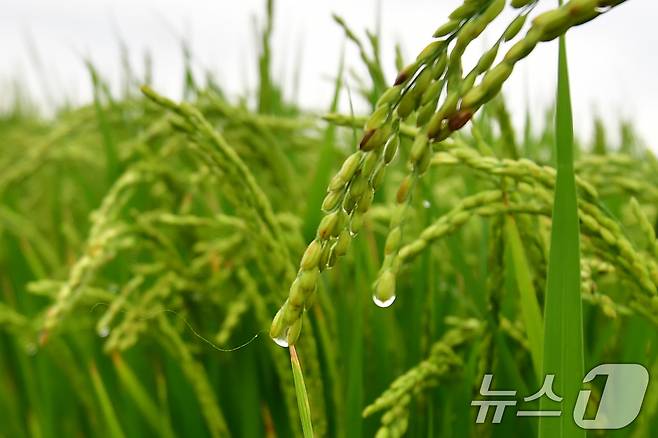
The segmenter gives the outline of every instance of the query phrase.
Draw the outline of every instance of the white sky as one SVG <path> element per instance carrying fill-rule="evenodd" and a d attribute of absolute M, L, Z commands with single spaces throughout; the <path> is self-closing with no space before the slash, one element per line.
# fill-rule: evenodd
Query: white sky
<path fill-rule="evenodd" d="M 261 25 L 264 14 L 264 0 L 56 0 L 2 0 L 0 11 L 0 90 L 17 79 L 41 99 L 84 101 L 90 99 L 90 83 L 82 62 L 82 56 L 90 56 L 101 72 L 117 84 L 121 70 L 117 34 L 128 43 L 133 64 L 140 70 L 144 51 L 148 49 L 152 54 L 156 89 L 169 95 L 180 96 L 182 81 L 182 61 L 178 38 L 182 36 L 189 40 L 197 64 L 217 73 L 218 83 L 232 95 L 253 87 L 256 82 L 256 45 L 253 17 Z M 590 135 L 593 114 L 601 115 L 615 133 L 619 118 L 632 119 L 641 135 L 654 150 L 658 150 L 658 86 L 656 80 L 658 44 L 658 2 L 647 0 L 630 0 L 608 14 L 569 32 L 568 43 L 573 105 L 577 132 L 586 138 Z M 328 107 L 333 87 L 331 79 L 335 74 L 344 40 L 342 32 L 330 17 L 332 12 L 341 15 L 359 35 L 375 25 L 377 0 L 355 1 L 344 0 L 328 1 L 278 0 L 273 40 L 274 71 L 291 92 L 298 53 L 302 52 L 300 103 L 317 111 Z M 400 42 L 408 60 L 429 42 L 433 31 L 459 2 L 452 0 L 381 0 L 382 52 L 388 80 L 394 79 L 393 56 L 395 43 Z M 517 69 L 504 88 L 516 119 L 521 119 L 527 99 L 538 119 L 555 94 L 556 43 L 546 43 L 536 49 Z M 497 33 L 489 33 L 474 44 L 467 59 L 474 61 L 487 41 L 493 41 Z M 347 65 L 363 71 L 354 45 L 346 45 Z M 29 56 L 30 39 L 34 44 L 44 67 L 40 74 Z M 554 7 L 556 0 L 540 0 L 540 9 Z M 505 24 L 499 23 L 497 34 Z"/>

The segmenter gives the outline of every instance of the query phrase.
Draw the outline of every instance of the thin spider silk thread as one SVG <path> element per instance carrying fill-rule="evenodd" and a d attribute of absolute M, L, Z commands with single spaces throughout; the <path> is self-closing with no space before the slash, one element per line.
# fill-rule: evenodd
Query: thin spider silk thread
<path fill-rule="evenodd" d="M 186 319 L 175 311 L 170 309 L 164 309 L 143 317 L 137 319 L 143 322 L 152 319 L 163 313 L 170 313 L 182 321 L 193 334 L 195 336 L 207 344 L 214 349 L 220 352 L 234 352 L 246 347 L 256 340 L 266 330 L 262 330 L 258 332 L 247 341 L 235 347 L 225 349 L 220 347 L 200 334 Z M 109 306 L 109 304 L 104 302 L 97 302 L 90 309 L 90 314 L 99 306 Z M 126 312 L 126 310 L 121 310 L 121 312 Z"/>

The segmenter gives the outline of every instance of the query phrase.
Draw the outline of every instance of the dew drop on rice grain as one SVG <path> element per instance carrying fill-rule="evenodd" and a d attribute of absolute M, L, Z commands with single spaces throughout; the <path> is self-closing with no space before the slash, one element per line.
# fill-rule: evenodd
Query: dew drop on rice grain
<path fill-rule="evenodd" d="M 396 299 L 396 295 L 393 295 L 388 298 L 384 300 L 378 298 L 376 294 L 373 294 L 372 299 L 373 297 L 373 301 L 378 307 L 385 308 L 391 306 Z"/>
<path fill-rule="evenodd" d="M 276 337 L 272 337 L 272 339 L 275 343 L 281 347 L 285 348 L 289 347 L 289 344 L 287 340 L 289 328 L 285 328 L 280 335 Z"/>

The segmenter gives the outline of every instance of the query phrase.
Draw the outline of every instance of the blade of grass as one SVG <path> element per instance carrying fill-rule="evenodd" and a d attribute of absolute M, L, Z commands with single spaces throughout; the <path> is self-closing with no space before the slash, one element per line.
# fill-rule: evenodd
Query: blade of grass
<path fill-rule="evenodd" d="M 96 367 L 93 363 L 89 365 L 89 370 L 93 387 L 95 391 L 108 428 L 108 436 L 115 438 L 122 438 L 125 436 L 117 418 L 114 408 Z"/>
<path fill-rule="evenodd" d="M 94 99 L 93 101 L 98 127 L 105 153 L 106 165 L 107 181 L 111 182 L 115 180 L 119 172 L 119 158 L 112 127 L 108 119 L 108 115 L 103 105 L 103 85 L 101 77 L 90 60 L 86 62 L 92 82 Z"/>
<path fill-rule="evenodd" d="M 579 226 L 577 208 L 577 198 L 573 165 L 573 128 L 565 38 L 561 35 L 559 42 L 557 97 L 555 134 L 556 140 L 557 176 L 553 214 L 545 306 L 544 347 L 543 375 L 555 374 L 553 391 L 564 399 L 560 407 L 563 413 L 560 417 L 539 417 L 539 438 L 560 438 L 585 437 L 585 431 L 579 428 L 571 418 L 583 374 L 583 337 L 580 289 L 580 259 Z M 555 405 L 547 397 L 541 397 L 540 410 L 551 410 Z"/>
<path fill-rule="evenodd" d="M 261 53 L 258 59 L 259 74 L 258 109 L 260 113 L 269 113 L 273 112 L 274 107 L 277 102 L 275 103 L 273 86 L 271 76 L 271 49 L 270 42 L 273 25 L 273 9 L 274 5 L 272 0 L 268 0 L 266 4 L 266 18 L 265 25 L 262 31 L 261 38 Z"/>
<path fill-rule="evenodd" d="M 537 299 L 536 291 L 533 285 L 529 264 L 522 244 L 520 235 L 516 223 L 513 218 L 508 216 L 505 220 L 505 230 L 506 238 L 512 258 L 514 275 L 520 297 L 521 312 L 524 320 L 532 361 L 537 378 L 541 377 L 543 338 L 542 315 Z"/>
<path fill-rule="evenodd" d="M 294 345 L 290 345 L 289 348 L 296 394 L 298 403 L 304 438 L 312 438 L 313 436 L 310 408 L 302 371 L 298 356 Z"/>
<path fill-rule="evenodd" d="M 171 437 L 175 436 L 169 425 L 161 420 L 161 415 L 160 411 L 149 395 L 144 387 L 140 382 L 138 378 L 124 361 L 118 353 L 111 356 L 118 375 L 124 387 L 128 392 L 134 401 L 138 409 L 144 416 L 147 421 L 155 430 L 159 432 L 161 437 Z"/>
<path fill-rule="evenodd" d="M 365 294 L 357 294 L 347 301 L 346 311 L 350 321 L 345 327 L 347 331 L 345 383 L 346 392 L 345 397 L 345 419 L 347 438 L 363 436 L 363 418 L 361 414 L 364 400 L 364 316 Z M 368 291 L 370 286 L 367 280 L 369 271 L 372 276 L 368 264 L 368 252 L 367 243 L 362 239 L 356 239 L 354 247 L 356 264 L 354 276 L 354 291 Z"/>

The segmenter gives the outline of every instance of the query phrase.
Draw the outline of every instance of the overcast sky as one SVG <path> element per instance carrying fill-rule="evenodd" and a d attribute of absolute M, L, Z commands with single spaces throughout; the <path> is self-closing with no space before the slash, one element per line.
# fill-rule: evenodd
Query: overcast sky
<path fill-rule="evenodd" d="M 265 0 L 56 0 L 4 0 L 0 20 L 0 90 L 17 79 L 42 100 L 61 101 L 65 98 L 80 102 L 90 99 L 90 85 L 82 61 L 83 56 L 91 57 L 101 72 L 117 84 L 121 73 L 118 38 L 127 41 L 134 66 L 140 71 L 145 50 L 152 54 L 155 84 L 159 91 L 175 96 L 180 95 L 182 81 L 181 52 L 178 38 L 184 37 L 189 41 L 197 65 L 216 73 L 218 83 L 231 94 L 253 89 L 256 82 L 256 47 L 254 23 L 262 25 Z M 568 47 L 574 114 L 577 132 L 586 137 L 590 135 L 593 115 L 601 115 L 615 133 L 619 119 L 632 119 L 641 135 L 654 150 L 658 150 L 658 88 L 656 74 L 658 47 L 658 2 L 649 0 L 629 0 L 608 14 L 569 32 Z M 281 0 L 276 3 L 273 43 L 274 72 L 291 93 L 296 64 L 301 53 L 299 101 L 307 107 L 319 110 L 327 107 L 332 91 L 331 77 L 335 75 L 344 39 L 342 32 L 330 17 L 332 12 L 339 14 L 362 36 L 364 29 L 375 27 L 377 1 L 323 1 Z M 408 60 L 429 42 L 433 31 L 459 2 L 451 0 L 381 0 L 382 51 L 388 80 L 394 79 L 393 47 L 399 41 Z M 504 87 L 517 120 L 521 118 L 527 101 L 537 116 L 554 98 L 556 69 L 556 43 L 546 43 L 536 49 L 515 71 Z M 473 61 L 497 34 L 490 32 L 474 43 L 467 60 Z M 355 47 L 346 45 L 347 64 L 362 71 Z M 30 45 L 35 47 L 43 66 L 41 73 L 30 59 Z M 555 6 L 555 0 L 540 0 L 540 10 Z M 504 23 L 494 28 L 499 34 Z"/>

